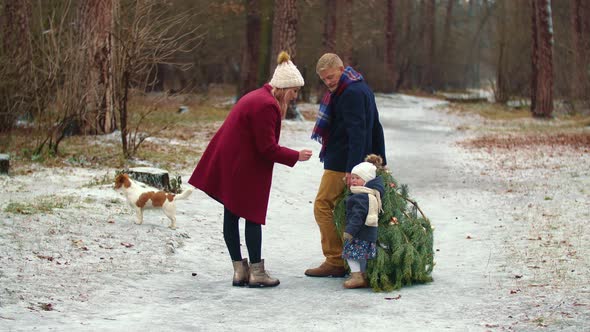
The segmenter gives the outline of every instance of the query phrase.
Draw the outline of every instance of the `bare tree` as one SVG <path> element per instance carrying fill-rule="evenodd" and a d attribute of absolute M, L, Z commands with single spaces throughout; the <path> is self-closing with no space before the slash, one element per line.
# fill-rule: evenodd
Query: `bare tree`
<path fill-rule="evenodd" d="M 79 133 L 80 113 L 84 103 L 86 90 L 81 82 L 84 82 L 87 73 L 84 65 L 86 58 L 80 47 L 79 35 L 71 21 L 71 13 L 73 9 L 71 2 L 67 1 L 58 6 L 52 7 L 51 12 L 41 25 L 41 37 L 36 42 L 34 49 L 38 52 L 35 57 L 35 68 L 38 77 L 35 81 L 34 90 L 36 97 L 33 103 L 36 110 L 34 139 L 36 144 L 32 156 L 59 155 L 59 145 L 65 138 Z"/>
<path fill-rule="evenodd" d="M 87 74 L 83 83 L 87 90 L 85 97 L 85 106 L 81 111 L 82 127 L 84 132 L 92 134 L 113 132 L 116 128 L 114 107 L 112 43 L 111 34 L 114 27 L 113 0 L 90 0 L 80 2 L 78 10 L 80 44 L 85 46 Z"/>
<path fill-rule="evenodd" d="M 533 74 L 531 81 L 532 90 L 531 103 L 531 110 L 534 116 L 539 117 L 551 117 L 553 109 L 553 31 L 550 0 L 531 0 L 532 6 L 532 28 L 533 34 L 532 38 L 533 48 L 532 60 Z"/>
<path fill-rule="evenodd" d="M 199 27 L 191 24 L 195 20 L 193 12 L 170 13 L 165 3 L 160 3 L 149 1 L 137 0 L 127 6 L 122 4 L 114 8 L 115 12 L 119 17 L 113 33 L 114 41 L 114 64 L 114 86 L 116 106 L 119 114 L 123 156 L 128 158 L 134 155 L 142 142 L 154 133 L 140 133 L 139 124 L 135 124 L 135 130 L 129 130 L 129 114 L 128 103 L 132 96 L 131 89 L 136 87 L 140 91 L 145 91 L 146 87 L 152 84 L 149 73 L 159 64 L 168 64 L 187 69 L 192 64 L 176 61 L 176 54 L 192 52 L 197 46 L 202 36 L 197 33 Z M 139 123 L 144 119 L 147 113 L 153 112 L 153 108 L 139 115 Z"/>

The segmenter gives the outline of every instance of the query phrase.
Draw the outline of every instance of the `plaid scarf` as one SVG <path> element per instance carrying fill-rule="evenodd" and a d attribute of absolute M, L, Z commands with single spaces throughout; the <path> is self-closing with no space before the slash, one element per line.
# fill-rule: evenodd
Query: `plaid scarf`
<path fill-rule="evenodd" d="M 311 138 L 319 142 L 322 146 L 319 156 L 321 161 L 324 161 L 325 152 L 328 140 L 330 128 L 330 122 L 332 117 L 333 107 L 331 102 L 333 96 L 340 96 L 347 87 L 352 83 L 363 80 L 363 76 L 359 73 L 355 71 L 352 67 L 348 66 L 345 69 L 341 77 L 340 77 L 338 85 L 336 89 L 333 93 L 327 92 L 323 97 L 320 103 L 319 110 L 316 122 L 312 132 Z"/>

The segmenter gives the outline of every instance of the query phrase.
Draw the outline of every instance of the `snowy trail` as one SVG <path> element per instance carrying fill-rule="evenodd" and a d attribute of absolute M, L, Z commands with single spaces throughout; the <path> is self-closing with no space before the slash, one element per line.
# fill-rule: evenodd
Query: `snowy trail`
<path fill-rule="evenodd" d="M 408 287 L 389 293 L 375 293 L 370 290 L 346 290 L 341 287 L 344 279 L 304 277 L 303 271 L 322 262 L 318 227 L 313 218 L 313 200 L 323 170 L 318 158 L 319 145 L 308 138 L 314 123 L 285 123 L 280 144 L 294 148 L 312 148 L 315 154 L 311 161 L 297 164 L 293 169 L 277 164 L 274 175 L 267 224 L 263 229 L 263 256 L 270 274 L 280 279 L 281 285 L 273 289 L 252 289 L 231 287 L 232 268 L 221 234 L 222 207 L 198 190 L 186 201 L 179 203 L 178 230 L 191 237 L 175 253 L 176 266 L 166 273 L 151 272 L 110 275 L 86 302 L 63 303 L 61 312 L 24 312 L 16 320 L 0 318 L 0 330 L 24 330 L 177 331 L 291 331 L 338 331 L 346 329 L 413 331 L 486 331 L 486 324 L 506 323 L 510 301 L 499 292 L 504 276 L 498 274 L 502 259 L 497 253 L 500 239 L 496 238 L 494 206 L 501 206 L 488 188 L 494 184 L 485 183 L 474 173 L 464 172 L 469 159 L 453 144 L 462 134 L 455 131 L 451 115 L 429 109 L 440 102 L 404 96 L 379 96 L 378 103 L 386 137 L 389 165 L 399 182 L 409 185 L 410 195 L 416 199 L 435 227 L 435 265 L 432 283 Z M 244 258 L 248 254 L 243 244 Z"/>

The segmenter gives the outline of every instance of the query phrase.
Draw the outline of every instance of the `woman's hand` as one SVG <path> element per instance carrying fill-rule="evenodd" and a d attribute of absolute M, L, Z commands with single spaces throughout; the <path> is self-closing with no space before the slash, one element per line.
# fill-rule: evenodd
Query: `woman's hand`
<path fill-rule="evenodd" d="M 310 159 L 312 155 L 312 151 L 307 149 L 304 149 L 299 151 L 299 161 L 306 161 Z"/>

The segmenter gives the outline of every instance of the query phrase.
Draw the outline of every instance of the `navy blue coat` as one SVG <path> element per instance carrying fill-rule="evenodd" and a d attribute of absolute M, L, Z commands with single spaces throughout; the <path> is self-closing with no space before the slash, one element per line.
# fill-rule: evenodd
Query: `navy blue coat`
<path fill-rule="evenodd" d="M 365 221 L 368 213 L 369 205 L 369 199 L 368 194 L 365 193 L 351 194 L 346 199 L 346 223 L 345 232 L 352 235 L 355 238 L 372 242 L 377 242 L 378 228 L 376 227 L 370 227 L 365 225 Z M 364 186 L 379 191 L 382 199 L 384 192 L 384 184 L 383 180 L 379 175 L 375 179 L 368 181 Z"/>
<path fill-rule="evenodd" d="M 324 160 L 324 169 L 341 172 L 350 172 L 354 166 L 362 162 L 367 155 L 373 153 L 379 155 L 383 158 L 383 164 L 386 165 L 385 147 L 383 131 L 373 93 L 367 84 L 363 81 L 357 81 L 350 84 L 341 95 L 331 94 L 332 116 L 330 123 L 330 130 Z"/>

